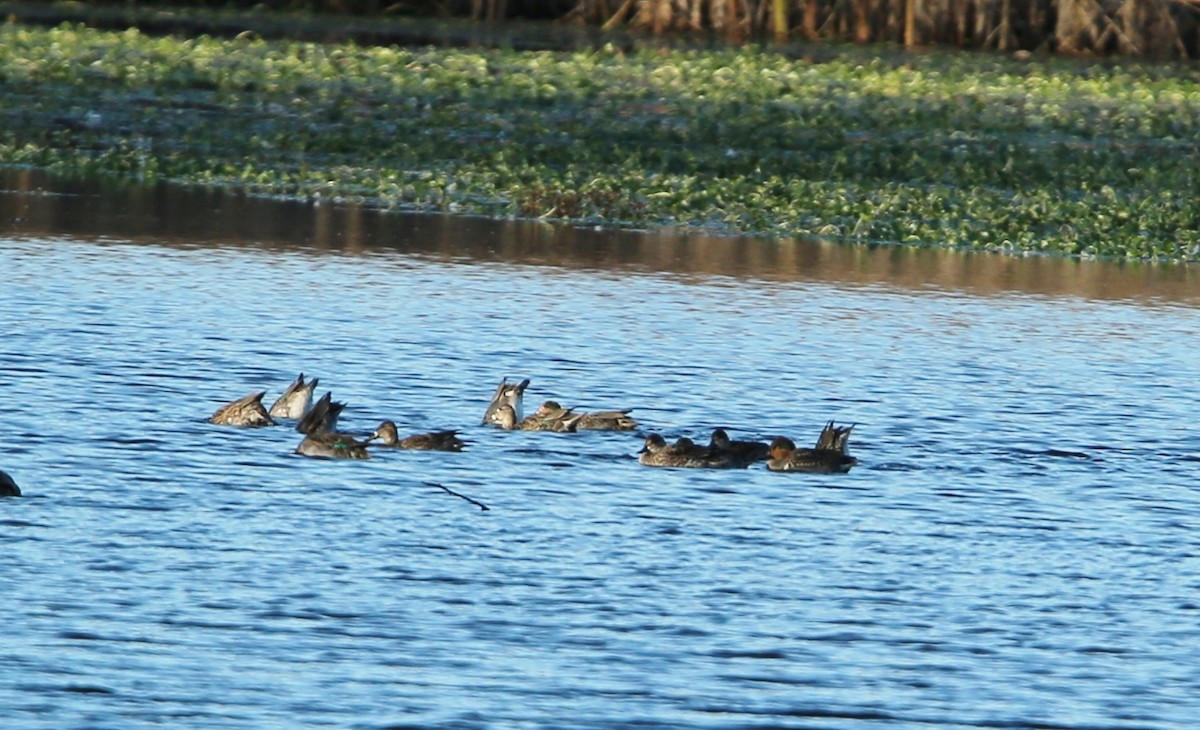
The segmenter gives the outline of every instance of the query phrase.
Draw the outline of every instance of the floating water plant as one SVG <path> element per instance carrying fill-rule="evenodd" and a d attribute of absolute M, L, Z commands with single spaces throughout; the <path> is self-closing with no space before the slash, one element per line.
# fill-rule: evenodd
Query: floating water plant
<path fill-rule="evenodd" d="M 764 50 L 519 52 L 514 50 L 405 48 L 246 39 L 154 37 L 135 31 L 104 32 L 73 25 L 44 29 L 10 25 L 0 28 L 0 164 L 32 165 L 70 174 L 112 176 L 236 188 L 255 194 L 350 201 L 372 206 L 560 219 L 614 226 L 677 226 L 769 236 L 820 235 L 843 240 L 1176 261 L 1200 259 L 1200 216 L 1194 203 L 1200 142 L 1200 70 L 1190 66 L 1086 65 L 1071 61 L 1020 62 L 992 56 L 924 54 L 873 58 L 869 49 L 852 49 L 828 62 L 813 63 Z"/>

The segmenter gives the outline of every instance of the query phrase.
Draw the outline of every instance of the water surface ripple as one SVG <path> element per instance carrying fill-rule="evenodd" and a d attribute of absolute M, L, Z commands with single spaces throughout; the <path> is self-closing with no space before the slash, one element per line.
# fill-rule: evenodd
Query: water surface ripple
<path fill-rule="evenodd" d="M 709 274 L 627 265 L 572 267 L 489 258 L 441 257 L 380 245 L 356 251 L 66 235 L 0 234 L 0 373 L 2 466 L 21 483 L 26 497 L 0 501 L 6 628 L 0 639 L 0 726 L 37 729 L 174 727 L 715 728 L 1192 728 L 1200 713 L 1200 503 L 1196 490 L 1200 443 L 1195 421 L 1200 309 L 1177 303 Z M 531 377 L 530 401 L 552 397 L 581 408 L 632 407 L 650 431 L 703 438 L 717 425 L 739 437 L 812 439 L 827 419 L 858 423 L 850 447 L 863 463 L 844 476 L 646 469 L 636 463 L 639 435 L 506 433 L 476 425 L 500 376 Z M 364 434 L 385 417 L 409 431 L 459 426 L 472 444 L 465 454 L 386 452 L 367 462 L 326 462 L 293 455 L 298 435 L 286 427 L 248 431 L 215 427 L 204 420 L 221 402 L 264 388 L 269 402 L 300 371 L 316 376 L 348 405 L 342 425 Z M 489 506 L 486 512 L 427 483 L 438 483 Z"/>

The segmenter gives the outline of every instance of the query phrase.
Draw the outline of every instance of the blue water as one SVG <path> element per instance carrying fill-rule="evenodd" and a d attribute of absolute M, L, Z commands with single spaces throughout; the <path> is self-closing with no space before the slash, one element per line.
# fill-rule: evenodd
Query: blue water
<path fill-rule="evenodd" d="M 0 727 L 25 728 L 565 728 L 823 728 L 900 727 L 1191 728 L 1200 716 L 1200 438 L 1196 423 L 1200 308 L 1190 304 L 1061 296 L 658 271 L 653 264 L 574 267 L 488 257 L 437 257 L 393 247 L 231 246 L 209 239 L 1 234 L 0 465 L 21 484 L 25 497 L 0 501 L 0 584 L 6 616 L 0 640 Z M 808 443 L 828 419 L 857 424 L 850 447 L 862 464 L 844 476 L 650 469 L 635 461 L 643 434 L 502 432 L 477 425 L 493 389 L 501 377 L 531 377 L 527 408 L 548 397 L 588 409 L 631 407 L 649 431 L 704 440 L 715 425 L 741 438 L 787 435 Z M 457 426 L 472 443 L 465 453 L 382 452 L 366 462 L 327 462 L 293 454 L 300 437 L 288 427 L 240 431 L 205 423 L 221 403 L 259 389 L 271 400 L 302 370 L 349 404 L 341 425 L 363 435 L 386 417 L 408 432 Z"/>

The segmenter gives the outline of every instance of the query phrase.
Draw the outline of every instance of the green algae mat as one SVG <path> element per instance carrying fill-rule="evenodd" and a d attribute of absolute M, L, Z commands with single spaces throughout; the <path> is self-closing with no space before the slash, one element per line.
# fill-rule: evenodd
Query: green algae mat
<path fill-rule="evenodd" d="M 1200 66 L 1147 65 L 1009 58 L 974 54 L 900 54 L 853 47 L 816 62 L 762 48 L 624 51 L 606 48 L 570 52 L 382 47 L 272 40 L 162 37 L 65 25 L 47 29 L 0 25 L 0 164 L 33 166 L 68 175 L 214 186 L 262 195 L 354 203 L 387 209 L 443 211 L 633 228 L 671 227 L 772 237 L 818 236 L 845 241 L 1168 261 L 1200 261 Z"/>

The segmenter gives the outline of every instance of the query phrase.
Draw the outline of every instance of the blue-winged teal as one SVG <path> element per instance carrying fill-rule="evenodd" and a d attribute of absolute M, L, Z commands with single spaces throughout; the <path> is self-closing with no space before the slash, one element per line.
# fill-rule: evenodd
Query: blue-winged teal
<path fill-rule="evenodd" d="M 253 427 L 272 426 L 276 424 L 268 414 L 261 401 L 265 394 L 265 391 L 250 394 L 221 407 L 209 419 L 210 423 L 242 427 Z"/>
<path fill-rule="evenodd" d="M 636 430 L 639 425 L 635 419 L 629 415 L 632 409 L 590 412 L 583 414 L 576 424 L 576 430 L 604 430 L 621 431 Z"/>
<path fill-rule="evenodd" d="M 345 402 L 333 402 L 331 398 L 331 392 L 326 392 L 299 421 L 296 426 L 296 431 L 307 434 L 328 433 L 336 432 L 339 415 L 345 407 Z"/>
<path fill-rule="evenodd" d="M 522 420 L 523 408 L 523 395 L 530 382 L 529 378 L 519 382 L 509 383 L 506 377 L 498 386 L 483 416 L 482 425 L 494 424 L 500 425 L 500 409 L 506 405 L 511 408 L 517 421 Z"/>
<path fill-rule="evenodd" d="M 768 444 L 762 442 L 746 440 L 732 440 L 724 429 L 718 428 L 712 432 L 709 448 L 712 454 L 726 454 L 734 460 L 747 466 L 758 461 L 767 460 L 770 456 Z"/>
<path fill-rule="evenodd" d="M 814 448 L 819 450 L 823 449 L 841 451 L 843 454 L 847 452 L 847 444 L 850 434 L 855 426 L 855 423 L 848 427 L 837 427 L 832 420 L 828 422 L 819 435 Z"/>
<path fill-rule="evenodd" d="M 270 408 L 269 415 L 276 418 L 301 419 L 312 407 L 314 390 L 320 380 L 315 377 L 306 382 L 303 373 L 300 373 L 295 381 L 290 384 Z"/>
<path fill-rule="evenodd" d="M 346 404 L 331 401 L 331 392 L 327 392 L 313 406 L 295 428 L 306 436 L 296 449 L 296 453 L 312 457 L 342 459 L 370 459 L 366 446 L 370 440 L 360 441 L 348 434 L 336 432 L 338 417 Z"/>
<path fill-rule="evenodd" d="M 684 468 L 739 468 L 747 465 L 737 462 L 731 455 L 712 451 L 710 447 L 697 445 L 690 438 L 681 437 L 673 444 L 668 444 L 661 435 L 651 434 L 645 440 L 644 447 L 639 453 L 639 463 L 646 466 Z"/>
<path fill-rule="evenodd" d="M 10 497 L 21 496 L 21 491 L 13 478 L 8 474 L 0 469 L 0 497 Z"/>
<path fill-rule="evenodd" d="M 428 450 L 461 452 L 466 443 L 457 437 L 457 431 L 450 430 L 422 433 L 400 438 L 395 423 L 389 420 L 384 420 L 377 428 L 372 435 L 372 440 L 381 446 L 393 447 L 414 450 Z"/>
<path fill-rule="evenodd" d="M 546 401 L 531 415 L 523 419 L 518 420 L 514 409 L 506 404 L 499 407 L 496 411 L 496 424 L 502 428 L 508 430 L 575 432 L 577 424 L 582 415 L 573 413 L 571 409 L 565 409 L 553 401 Z"/>
<path fill-rule="evenodd" d="M 360 441 L 347 434 L 331 432 L 320 432 L 306 435 L 296 449 L 296 453 L 315 458 L 350 459 L 370 459 L 367 447 L 369 441 Z"/>
<path fill-rule="evenodd" d="M 771 458 L 767 461 L 767 469 L 774 471 L 817 473 L 846 473 L 859 461 L 846 453 L 850 433 L 854 427 L 836 427 L 831 420 L 823 429 L 814 448 L 797 448 L 791 440 L 785 437 L 776 437 L 770 445 Z"/>

